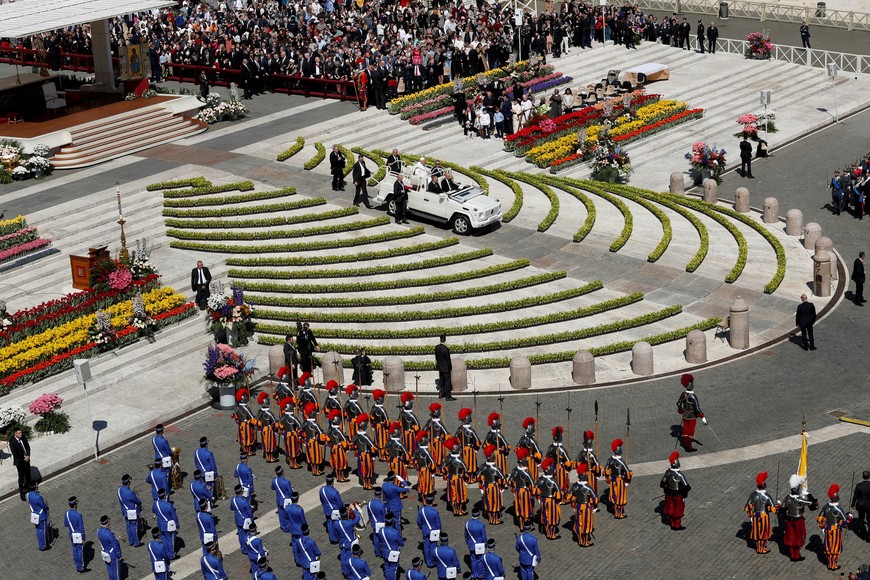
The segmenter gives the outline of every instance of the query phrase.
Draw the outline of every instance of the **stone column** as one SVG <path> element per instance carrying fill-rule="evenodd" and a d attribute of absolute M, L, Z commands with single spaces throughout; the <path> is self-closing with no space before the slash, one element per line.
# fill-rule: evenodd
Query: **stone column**
<path fill-rule="evenodd" d="M 834 253 L 832 240 L 826 236 L 822 236 L 816 241 L 815 248 L 816 253 L 820 249 L 827 251 L 830 255 L 831 271 L 831 276 L 832 280 L 838 280 L 838 264 L 837 255 Z"/>
<path fill-rule="evenodd" d="M 92 50 L 94 57 L 95 82 L 92 86 L 82 85 L 90 90 L 101 92 L 119 92 L 115 85 L 115 76 L 113 68 L 110 41 L 110 32 L 107 19 L 89 22 L 91 33 Z"/>
<path fill-rule="evenodd" d="M 652 375 L 654 372 L 654 364 L 652 347 L 649 343 L 641 341 L 634 344 L 632 351 L 632 360 L 631 364 L 633 373 L 637 375 Z"/>
<path fill-rule="evenodd" d="M 398 392 L 404 390 L 405 384 L 405 375 L 404 362 L 400 357 L 391 356 L 384 358 L 383 363 L 384 383 L 388 392 Z"/>
<path fill-rule="evenodd" d="M 283 347 L 282 343 L 277 345 L 273 345 L 268 349 L 269 375 L 276 376 L 281 367 L 284 366 L 284 358 Z"/>
<path fill-rule="evenodd" d="M 342 358 L 339 353 L 333 351 L 329 351 L 323 355 L 322 363 L 323 379 L 324 385 L 328 383 L 330 380 L 334 380 L 340 385 L 344 385 L 344 372 L 342 362 Z"/>
<path fill-rule="evenodd" d="M 451 358 L 452 369 L 451 374 L 451 380 L 452 390 L 455 392 L 459 392 L 466 391 L 468 387 L 468 374 L 467 365 L 463 357 L 452 355 Z"/>
<path fill-rule="evenodd" d="M 687 362 L 691 364 L 699 364 L 707 362 L 707 354 L 706 335 L 700 330 L 696 329 L 689 332 L 686 338 L 686 346 L 685 357 Z"/>
<path fill-rule="evenodd" d="M 735 211 L 742 213 L 749 213 L 750 209 L 750 193 L 748 189 L 744 187 L 739 187 L 736 191 L 734 207 Z"/>
<path fill-rule="evenodd" d="M 520 356 L 513 358 L 510 363 L 510 382 L 513 389 L 520 390 L 528 390 L 531 386 L 531 364 L 528 358 Z"/>
<path fill-rule="evenodd" d="M 779 214 L 779 204 L 777 199 L 773 197 L 769 197 L 764 199 L 763 210 L 763 222 L 767 224 L 778 223 Z"/>
<path fill-rule="evenodd" d="M 670 176 L 669 193 L 677 195 L 684 195 L 684 177 L 682 173 L 678 172 L 673 172 Z"/>
<path fill-rule="evenodd" d="M 595 372 L 595 363 L 593 355 L 587 351 L 579 351 L 573 356 L 572 373 L 572 378 L 574 382 L 580 385 L 589 385 L 594 384 L 596 379 Z"/>
<path fill-rule="evenodd" d="M 713 179 L 706 179 L 703 183 L 703 200 L 713 204 L 717 203 L 718 199 L 718 186 L 717 182 Z"/>
<path fill-rule="evenodd" d="M 816 241 L 822 236 L 822 228 L 818 223 L 812 222 L 805 226 L 804 231 L 804 247 L 808 250 L 815 250 Z"/>
<path fill-rule="evenodd" d="M 813 257 L 814 267 L 814 281 L 813 292 L 815 296 L 826 297 L 831 295 L 831 259 L 828 251 L 822 249 L 818 249 Z"/>
<path fill-rule="evenodd" d="M 803 215 L 801 210 L 797 209 L 789 209 L 786 215 L 786 224 L 785 231 L 788 236 L 800 236 L 803 232 Z"/>
<path fill-rule="evenodd" d="M 745 349 L 749 348 L 749 307 L 739 295 L 730 308 L 730 325 L 729 342 L 731 347 L 735 349 Z"/>

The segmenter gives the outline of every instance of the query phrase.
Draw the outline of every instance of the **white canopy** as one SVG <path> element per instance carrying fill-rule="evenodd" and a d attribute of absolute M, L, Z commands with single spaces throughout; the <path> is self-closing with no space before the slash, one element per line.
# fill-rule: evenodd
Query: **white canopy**
<path fill-rule="evenodd" d="M 0 10 L 0 37 L 18 38 L 66 27 L 169 6 L 176 4 L 176 0 L 19 0 L 14 2 L 3 4 Z"/>

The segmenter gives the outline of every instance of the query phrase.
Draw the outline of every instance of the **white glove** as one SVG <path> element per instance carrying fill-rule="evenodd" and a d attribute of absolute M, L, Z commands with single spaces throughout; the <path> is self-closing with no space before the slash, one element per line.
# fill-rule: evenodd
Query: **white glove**
<path fill-rule="evenodd" d="M 707 417 L 704 417 L 701 419 L 703 424 L 706 425 L 708 424 L 708 422 L 706 418 Z"/>

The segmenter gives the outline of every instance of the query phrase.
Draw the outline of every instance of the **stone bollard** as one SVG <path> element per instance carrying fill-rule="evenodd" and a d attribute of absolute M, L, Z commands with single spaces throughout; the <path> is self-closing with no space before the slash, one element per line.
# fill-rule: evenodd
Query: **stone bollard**
<path fill-rule="evenodd" d="M 679 172 L 675 172 L 670 175 L 669 193 L 676 195 L 684 195 L 684 190 L 685 186 L 684 181 L 684 175 Z"/>
<path fill-rule="evenodd" d="M 641 341 L 634 344 L 632 348 L 632 358 L 631 365 L 633 373 L 637 375 L 652 375 L 654 372 L 654 363 L 652 346 L 649 343 Z"/>
<path fill-rule="evenodd" d="M 400 357 L 390 356 L 383 359 L 383 366 L 384 382 L 386 390 L 390 392 L 399 392 L 405 389 L 405 375 L 404 362 Z"/>
<path fill-rule="evenodd" d="M 804 231 L 804 247 L 808 250 L 815 250 L 816 241 L 822 236 L 822 228 L 818 223 L 812 222 L 805 226 Z"/>
<path fill-rule="evenodd" d="M 451 383 L 453 392 L 459 392 L 466 391 L 468 386 L 468 374 L 467 365 L 463 357 L 452 355 L 451 358 L 452 369 L 451 374 Z"/>
<path fill-rule="evenodd" d="M 736 190 L 734 206 L 734 210 L 740 213 L 750 213 L 750 193 L 748 189 L 744 187 L 741 187 Z"/>
<path fill-rule="evenodd" d="M 718 186 L 717 182 L 713 179 L 706 179 L 703 183 L 703 200 L 709 203 L 716 204 L 718 201 Z"/>
<path fill-rule="evenodd" d="M 686 346 L 685 357 L 687 362 L 691 364 L 699 364 L 707 362 L 707 354 L 706 335 L 700 330 L 696 329 L 689 332 L 686 338 Z"/>
<path fill-rule="evenodd" d="M 832 280 L 838 280 L 838 264 L 837 255 L 834 253 L 832 240 L 828 236 L 823 236 L 816 240 L 815 249 L 816 253 L 820 249 L 827 251 L 829 253 L 831 260 L 831 276 Z"/>
<path fill-rule="evenodd" d="M 797 209 L 790 209 L 786 215 L 786 224 L 785 231 L 788 236 L 800 236 L 803 232 L 803 215 L 801 210 Z"/>
<path fill-rule="evenodd" d="M 777 223 L 779 219 L 779 204 L 777 199 L 773 197 L 769 197 L 764 199 L 763 208 L 763 223 L 770 224 Z"/>
<path fill-rule="evenodd" d="M 581 385 L 589 385 L 594 384 L 596 379 L 595 374 L 595 364 L 594 357 L 587 351 L 579 351 L 573 356 L 572 374 L 572 378 L 575 383 Z"/>
<path fill-rule="evenodd" d="M 269 370 L 269 374 L 276 377 L 279 370 L 284 364 L 284 360 L 283 345 L 279 344 L 270 347 L 268 351 Z"/>
<path fill-rule="evenodd" d="M 730 324 L 729 341 L 730 346 L 735 349 L 745 349 L 749 348 L 749 307 L 742 298 L 738 296 L 731 306 L 730 311 L 729 326 Z"/>
<path fill-rule="evenodd" d="M 531 386 L 531 365 L 529 359 L 525 357 L 519 356 L 511 359 L 510 366 L 510 383 L 513 389 L 520 390 L 528 390 Z"/>
<path fill-rule="evenodd" d="M 328 383 L 330 380 L 334 380 L 340 385 L 344 385 L 344 372 L 341 355 L 334 351 L 329 351 L 323 355 L 322 361 L 323 381 L 324 385 Z"/>
<path fill-rule="evenodd" d="M 820 297 L 826 297 L 831 295 L 831 259 L 829 251 L 818 249 L 813 257 L 814 267 L 814 276 L 813 295 Z"/>

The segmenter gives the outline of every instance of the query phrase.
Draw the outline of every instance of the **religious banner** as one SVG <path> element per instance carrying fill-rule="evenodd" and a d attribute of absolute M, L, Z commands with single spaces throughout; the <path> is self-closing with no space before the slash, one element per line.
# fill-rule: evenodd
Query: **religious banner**
<path fill-rule="evenodd" d="M 146 43 L 136 45 L 122 46 L 119 49 L 120 71 L 121 80 L 124 81 L 150 78 L 151 74 L 150 65 L 149 48 Z"/>

